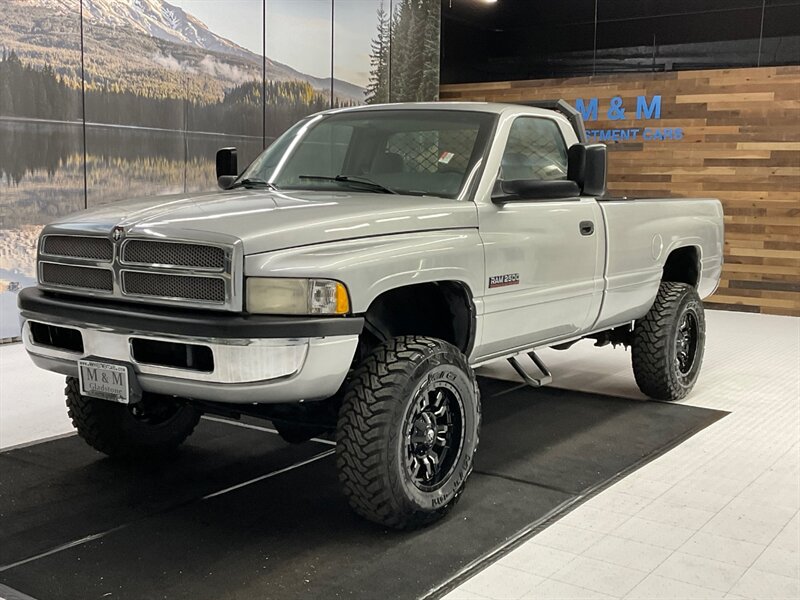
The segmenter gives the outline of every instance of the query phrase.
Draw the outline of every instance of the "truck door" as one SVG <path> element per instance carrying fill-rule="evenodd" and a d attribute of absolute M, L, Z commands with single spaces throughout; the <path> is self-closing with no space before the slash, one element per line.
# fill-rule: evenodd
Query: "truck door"
<path fill-rule="evenodd" d="M 599 312 L 603 289 L 604 235 L 603 217 L 597 202 L 593 198 L 542 199 L 497 203 L 492 202 L 491 197 L 478 197 L 480 234 L 485 246 L 486 274 L 482 336 L 476 355 L 486 357 L 521 346 L 577 335 L 590 327 Z M 518 116 L 511 122 L 502 154 L 499 175 L 505 181 L 524 179 L 567 179 L 567 148 L 563 128 L 569 127 L 552 118 L 532 116 Z"/>

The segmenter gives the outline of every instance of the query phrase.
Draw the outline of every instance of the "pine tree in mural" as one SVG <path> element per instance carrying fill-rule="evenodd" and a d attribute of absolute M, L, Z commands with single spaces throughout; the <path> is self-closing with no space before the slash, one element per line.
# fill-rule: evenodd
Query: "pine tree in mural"
<path fill-rule="evenodd" d="M 396 9 L 393 16 L 392 25 L 391 48 L 391 69 L 390 94 L 392 101 L 410 101 L 410 77 L 413 67 L 411 60 L 411 55 L 416 42 L 413 38 L 412 23 L 413 11 L 417 4 L 417 0 L 395 0 Z"/>
<path fill-rule="evenodd" d="M 440 42 L 441 20 L 441 8 L 439 2 L 427 1 L 423 23 L 422 45 L 421 43 L 423 59 L 420 82 L 419 93 L 420 98 L 424 100 L 433 100 L 438 99 L 438 95 L 440 72 Z"/>
<path fill-rule="evenodd" d="M 378 25 L 377 30 L 377 36 L 371 41 L 370 75 L 366 91 L 366 103 L 371 105 L 389 102 L 388 91 L 389 65 L 390 22 L 389 17 L 382 1 L 377 12 Z"/>
<path fill-rule="evenodd" d="M 396 0 L 394 14 L 388 17 L 382 3 L 378 10 L 378 24 L 377 37 L 372 41 L 370 78 L 366 94 L 366 103 L 436 100 L 438 94 L 439 64 L 440 6 L 438 0 Z"/>

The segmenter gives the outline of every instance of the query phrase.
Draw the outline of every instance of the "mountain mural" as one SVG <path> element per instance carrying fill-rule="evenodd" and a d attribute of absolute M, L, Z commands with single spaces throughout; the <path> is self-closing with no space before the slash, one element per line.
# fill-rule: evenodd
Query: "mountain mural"
<path fill-rule="evenodd" d="M 237 55 L 246 59 L 251 59 L 251 53 L 238 45 L 210 31 L 205 24 L 181 8 L 159 0 L 83 0 L 84 21 L 87 25 L 121 28 L 151 36 L 167 42 L 180 43 L 213 52 Z M 54 0 L 68 4 L 70 0 Z"/>
<path fill-rule="evenodd" d="M 216 186 L 214 153 L 220 147 L 237 146 L 242 166 L 254 158 L 277 136 L 306 115 L 330 108 L 355 104 L 436 99 L 438 85 L 440 0 L 267 0 L 268 26 L 284 34 L 280 43 L 270 42 L 285 62 L 261 56 L 263 18 L 261 1 L 192 0 L 0 0 L 0 340 L 20 335 L 15 294 L 35 281 L 36 239 L 43 224 L 81 209 L 130 197 L 211 190 Z M 222 35 L 214 30 L 238 22 L 243 29 Z M 316 65 L 303 68 L 325 74 L 317 78 L 290 64 Z M 330 56 L 329 40 L 337 63 L 325 68 Z M 366 83 L 368 90 L 347 81 L 349 77 Z"/>
<path fill-rule="evenodd" d="M 187 97 L 200 101 L 214 101 L 223 97 L 224 90 L 261 77 L 264 67 L 267 80 L 305 82 L 321 93 L 330 93 L 331 79 L 312 76 L 276 61 L 261 56 L 213 32 L 201 21 L 181 8 L 160 0 L 83 0 L 86 84 L 88 88 L 101 88 L 153 97 Z M 65 60 L 65 55 L 80 52 L 79 24 L 76 18 L 80 0 L 4 0 L 3 17 L 0 21 L 0 38 L 5 46 L 12 48 L 23 61 L 35 67 L 49 66 L 76 85 L 80 83 L 80 73 L 75 70 L 78 60 Z M 334 85 L 336 96 L 348 102 L 364 102 L 364 88 L 336 78 Z"/>

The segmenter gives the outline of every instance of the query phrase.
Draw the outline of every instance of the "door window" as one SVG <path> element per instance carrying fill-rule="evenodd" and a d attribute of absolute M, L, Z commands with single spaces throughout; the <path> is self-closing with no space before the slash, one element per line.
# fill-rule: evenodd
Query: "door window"
<path fill-rule="evenodd" d="M 558 180 L 567 178 L 567 148 L 558 125 L 551 119 L 532 117 L 520 117 L 515 120 L 511 128 L 502 161 L 501 178 L 507 181 L 524 179 L 529 180 Z"/>

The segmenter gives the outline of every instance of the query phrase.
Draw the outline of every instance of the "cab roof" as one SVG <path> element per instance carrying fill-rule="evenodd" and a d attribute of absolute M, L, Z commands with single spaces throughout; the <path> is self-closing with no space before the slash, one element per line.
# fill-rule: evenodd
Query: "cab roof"
<path fill-rule="evenodd" d="M 384 110 L 412 110 L 416 109 L 433 110 L 453 110 L 479 112 L 498 114 L 516 113 L 543 116 L 552 116 L 559 113 L 555 111 L 518 104 L 512 104 L 485 102 L 463 101 L 442 101 L 440 102 L 413 102 L 367 105 L 327 110 L 322 114 Z"/>
<path fill-rule="evenodd" d="M 502 117 L 533 116 L 546 117 L 562 121 L 575 132 L 579 142 L 586 143 L 586 134 L 581 114 L 561 99 L 561 101 L 542 101 L 546 104 L 552 104 L 554 109 L 531 106 L 524 104 L 458 101 L 432 102 L 415 102 L 369 105 L 327 110 L 317 114 L 336 114 L 352 112 L 379 112 L 383 110 L 430 110 L 480 112 L 497 115 Z"/>

